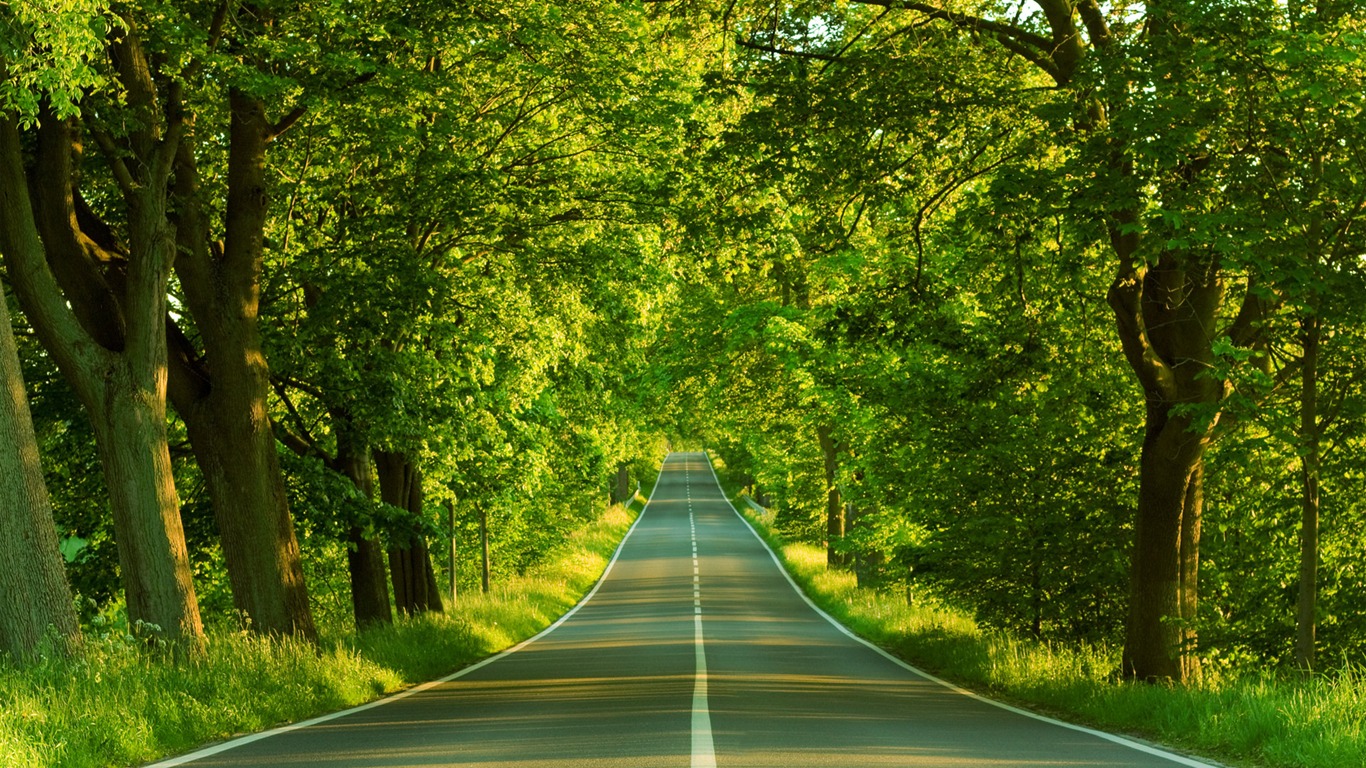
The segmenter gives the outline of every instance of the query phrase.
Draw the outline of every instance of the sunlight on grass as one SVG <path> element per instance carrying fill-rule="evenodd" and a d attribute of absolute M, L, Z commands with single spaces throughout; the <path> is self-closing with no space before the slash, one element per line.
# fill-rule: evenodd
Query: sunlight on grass
<path fill-rule="evenodd" d="M 1269 674 L 1237 676 L 1208 674 L 1199 684 L 1177 687 L 1119 682 L 1115 673 L 1120 667 L 1119 649 L 1100 646 L 1064 646 L 982 630 L 971 617 L 940 602 L 931 595 L 917 594 L 913 606 L 904 596 L 859 587 L 852 573 L 827 570 L 825 550 L 811 545 L 783 542 L 772 532 L 771 517 L 756 513 L 740 500 L 736 503 L 779 555 L 796 581 L 818 605 L 857 633 L 923 669 L 1001 700 L 1071 721 L 1172 744 L 1230 764 L 1296 768 L 1340 768 L 1366 765 L 1366 670 L 1354 667 L 1306 681 Z"/>
<path fill-rule="evenodd" d="M 78 661 L 48 659 L 22 672 L 0 663 L 0 765 L 10 768 L 58 766 L 80 768 L 143 763 L 206 743 L 353 706 L 450 672 L 536 634 L 573 606 L 597 579 L 637 512 L 615 507 L 595 523 L 580 530 L 532 572 L 496 586 L 490 595 L 462 595 L 454 612 L 422 615 L 356 635 L 325 639 L 318 648 L 296 640 L 263 638 L 239 633 L 213 634 L 205 658 L 182 663 L 143 648 L 128 636 L 92 637 L 86 657 Z"/>

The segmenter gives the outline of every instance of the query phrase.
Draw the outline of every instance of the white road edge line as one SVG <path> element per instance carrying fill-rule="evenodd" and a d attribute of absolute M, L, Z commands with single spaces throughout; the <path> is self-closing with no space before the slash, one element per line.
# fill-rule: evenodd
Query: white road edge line
<path fill-rule="evenodd" d="M 1003 703 L 962 688 L 922 670 L 893 655 L 875 644 L 857 635 L 814 603 L 795 582 L 776 554 L 768 545 L 750 523 L 734 506 L 726 495 L 712 466 L 709 453 L 704 452 L 715 483 L 726 503 L 764 547 L 791 587 L 811 609 L 844 634 L 912 673 L 977 701 L 1032 719 L 1090 735 L 1191 768 L 1218 768 L 1215 764 L 1198 760 L 1166 751 L 1110 733 L 1059 720 Z"/>
<path fill-rule="evenodd" d="M 610 573 L 626 543 L 649 508 L 664 472 L 664 463 L 644 507 L 622 539 L 598 580 L 583 598 L 556 621 L 537 634 L 513 646 L 444 677 L 414 686 L 398 693 L 347 709 L 233 739 L 189 753 L 150 764 L 144 768 L 170 768 L 187 764 L 271 737 L 331 721 L 397 701 L 465 676 L 516 652 L 549 634 L 564 623 L 593 598 Z"/>

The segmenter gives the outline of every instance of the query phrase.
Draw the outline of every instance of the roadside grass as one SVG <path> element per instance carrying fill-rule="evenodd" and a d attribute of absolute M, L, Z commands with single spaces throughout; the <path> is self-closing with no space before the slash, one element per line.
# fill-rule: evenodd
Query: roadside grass
<path fill-rule="evenodd" d="M 496 586 L 489 595 L 462 593 L 454 611 L 398 620 L 394 625 L 334 638 L 326 638 L 316 647 L 297 640 L 264 638 L 241 633 L 211 634 L 206 655 L 191 661 L 177 661 L 166 654 L 149 650 L 127 635 L 88 637 L 87 653 L 79 661 L 50 658 L 21 671 L 0 663 L 0 764 L 8 768 L 70 767 L 75 768 L 134 765 L 188 751 L 199 745 L 350 707 L 446 674 L 536 634 L 575 604 L 597 579 L 641 507 L 638 501 L 628 510 L 617 506 L 574 534 L 531 573 Z"/>
<path fill-rule="evenodd" d="M 1276 768 L 1342 768 L 1366 765 L 1366 669 L 1354 665 L 1307 680 L 1267 671 L 1209 674 L 1198 684 L 1183 687 L 1119 682 L 1114 673 L 1119 667 L 1118 648 L 1052 644 L 981 629 L 971 617 L 923 594 L 911 606 L 904 596 L 858 587 L 853 573 L 827 570 L 823 548 L 784 541 L 772 530 L 771 519 L 758 514 L 738 497 L 731 498 L 778 555 L 796 582 L 817 605 L 859 635 L 928 672 L 992 698 L 1072 722 L 1162 744 L 1224 764 Z"/>

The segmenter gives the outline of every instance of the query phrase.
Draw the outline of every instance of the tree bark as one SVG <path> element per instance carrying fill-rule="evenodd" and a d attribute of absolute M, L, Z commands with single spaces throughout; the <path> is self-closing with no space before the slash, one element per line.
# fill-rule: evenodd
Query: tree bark
<path fill-rule="evenodd" d="M 629 503 L 632 497 L 630 488 L 629 463 L 625 462 L 619 462 L 616 472 L 614 489 L 612 499 L 612 503 L 619 504 L 625 504 Z"/>
<path fill-rule="evenodd" d="M 1188 679 L 1196 670 L 1194 651 L 1199 532 L 1202 494 L 1204 445 L 1187 431 L 1190 425 L 1186 419 L 1169 419 L 1164 427 L 1151 427 L 1142 452 L 1139 501 L 1132 561 L 1130 606 L 1122 664 L 1127 677 L 1147 681 Z"/>
<path fill-rule="evenodd" d="M 393 618 L 385 572 L 382 546 L 354 522 L 348 529 L 348 565 L 354 617 L 357 629 L 363 629 L 375 625 L 392 623 Z M 368 449 L 353 434 L 345 419 L 334 417 L 334 429 L 338 444 L 336 462 L 337 467 L 366 498 L 374 498 L 374 485 Z"/>
<path fill-rule="evenodd" d="M 276 443 L 268 415 L 269 370 L 261 346 L 258 317 L 266 210 L 265 151 L 271 134 L 262 102 L 233 90 L 229 97 L 231 118 L 223 247 L 210 246 L 195 157 L 188 143 L 178 153 L 176 167 L 181 255 L 175 264 L 187 305 L 205 349 L 202 361 L 181 334 L 171 334 L 181 343 L 173 356 L 172 401 L 185 422 L 194 454 L 203 474 L 214 510 L 236 607 L 248 614 L 254 631 L 316 638 L 295 530 L 276 453 Z"/>
<path fill-rule="evenodd" d="M 853 554 L 852 563 L 858 585 L 864 587 L 878 587 L 881 583 L 881 575 L 886 562 L 885 554 L 879 549 L 865 549 L 861 548 Z M 870 510 L 860 509 L 851 504 L 846 504 L 846 521 L 850 531 L 856 531 L 867 524 L 865 517 L 870 514 Z"/>
<path fill-rule="evenodd" d="M 458 548 L 455 524 L 455 517 L 454 504 L 447 505 L 447 532 L 449 539 L 449 548 L 448 552 L 449 560 L 448 582 L 451 610 L 455 609 L 458 599 Z"/>
<path fill-rule="evenodd" d="M 1140 486 L 1131 569 L 1131 594 L 1122 664 L 1125 675 L 1133 679 L 1185 681 L 1199 674 L 1195 652 L 1199 550 L 1203 494 L 1204 459 L 1217 419 L 1226 384 L 1211 375 L 1217 312 L 1224 298 L 1217 262 L 1201 264 L 1191 256 L 1166 253 L 1150 268 L 1140 264 L 1137 235 L 1111 232 L 1123 266 L 1108 296 L 1115 313 L 1122 347 L 1147 399 L 1145 434 L 1139 473 Z"/>
<path fill-rule="evenodd" d="M 838 551 L 839 544 L 845 533 L 846 527 L 844 508 L 837 482 L 839 445 L 833 438 L 833 427 L 826 425 L 820 425 L 817 431 L 823 457 L 826 505 L 827 560 L 828 566 L 841 567 L 847 564 L 848 558 Z"/>
<path fill-rule="evenodd" d="M 48 263 L 89 259 L 98 245 L 80 236 L 71 169 L 75 145 L 68 123 L 46 120 L 33 185 L 63 192 L 37 209 L 30 198 L 16 121 L 11 114 L 0 118 L 0 242 L 15 291 L 39 338 L 71 384 L 91 420 L 110 495 L 129 619 L 143 631 L 151 630 L 193 652 L 202 645 L 202 624 L 192 583 L 166 435 L 166 290 L 176 246 L 166 216 L 169 155 L 175 152 L 178 136 L 174 126 L 165 127 L 155 111 L 141 108 L 154 101 L 137 37 L 130 32 L 115 48 L 129 103 L 148 121 L 128 136 L 126 149 L 137 162 L 111 157 L 123 195 L 130 248 L 125 269 L 118 274 L 124 318 L 105 317 L 99 332 L 86 327 L 73 307 L 81 295 L 64 293 Z M 71 237 L 41 240 L 36 222 L 40 217 L 49 231 L 66 228 Z M 116 348 L 104 347 L 98 339 L 119 336 Z M 86 312 L 87 322 L 101 322 L 98 316 Z"/>
<path fill-rule="evenodd" d="M 348 528 L 348 570 L 351 587 L 354 620 L 358 631 L 373 626 L 393 623 L 393 617 L 388 588 L 385 582 L 385 569 L 383 548 L 376 540 L 368 536 L 363 528 L 353 525 Z"/>
<path fill-rule="evenodd" d="M 1322 329 L 1320 319 L 1311 313 L 1300 319 L 1300 332 L 1303 352 L 1301 364 L 1300 418 L 1302 515 L 1300 537 L 1299 588 L 1297 601 L 1296 666 L 1306 674 L 1312 673 L 1315 663 L 1317 583 L 1320 499 L 1319 494 L 1321 439 L 1318 409 L 1318 383 L 1319 349 Z"/>
<path fill-rule="evenodd" d="M 35 660 L 50 637 L 56 652 L 69 655 L 81 646 L 81 635 L 64 570 L 17 353 L 5 293 L 0 288 L 0 652 L 23 664 Z"/>
<path fill-rule="evenodd" d="M 240 409 L 243 400 L 256 404 L 254 397 L 228 386 L 223 377 L 217 377 L 213 396 L 176 408 L 184 420 L 193 453 L 202 472 L 214 511 L 235 607 L 247 614 L 252 631 L 275 635 L 293 635 L 315 641 L 317 637 L 302 569 L 302 560 L 268 421 L 265 427 L 244 415 L 266 416 L 264 407 L 252 410 Z M 237 419 L 222 419 L 226 411 L 241 414 Z M 236 399 L 239 407 L 230 405 Z"/>
<path fill-rule="evenodd" d="M 393 534 L 394 543 L 388 549 L 391 579 L 396 607 L 402 614 L 410 616 L 427 611 L 441 611 L 443 607 L 430 558 L 430 552 L 424 537 L 417 532 L 403 532 Z M 421 473 L 403 453 L 376 450 L 374 456 L 383 502 L 405 510 L 415 521 L 420 520 L 423 513 L 423 499 Z"/>

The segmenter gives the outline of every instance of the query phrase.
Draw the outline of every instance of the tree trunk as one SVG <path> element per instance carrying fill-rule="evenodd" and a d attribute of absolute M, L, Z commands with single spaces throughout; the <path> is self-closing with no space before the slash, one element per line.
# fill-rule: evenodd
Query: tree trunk
<path fill-rule="evenodd" d="M 80 231 L 72 182 L 75 141 L 66 122 L 46 120 L 35 174 L 42 188 L 59 190 L 36 209 L 29 198 L 17 126 L 12 116 L 0 116 L 0 243 L 15 291 L 36 332 L 81 401 L 92 423 L 110 496 L 129 619 L 143 631 L 156 627 L 163 637 L 193 652 L 202 645 L 202 626 L 192 582 L 166 436 L 166 333 L 167 284 L 176 247 L 166 217 L 166 156 L 175 151 L 174 134 L 163 137 L 155 113 L 144 113 L 150 122 L 127 137 L 133 163 L 116 156 L 108 160 L 119 167 L 129 240 L 128 259 L 117 275 L 125 317 L 103 319 L 124 324 L 98 334 L 85 327 L 73 306 L 81 294 L 63 292 L 47 262 L 90 260 L 101 247 Z M 123 81 L 134 107 L 149 99 L 150 83 L 144 80 L 145 64 L 134 35 L 119 42 Z M 47 230 L 67 235 L 40 239 L 35 221 L 41 217 Z M 97 339 L 116 336 L 116 348 L 105 347 Z M 87 269 L 86 278 L 99 274 Z"/>
<path fill-rule="evenodd" d="M 427 601 L 427 610 L 442 612 L 445 608 L 439 588 L 430 552 L 425 541 L 422 541 L 422 559 L 426 581 Z"/>
<path fill-rule="evenodd" d="M 1321 323 L 1316 315 L 1305 315 L 1300 322 L 1303 355 L 1301 363 L 1300 424 L 1302 499 L 1302 514 L 1300 538 L 1299 588 L 1297 604 L 1296 664 L 1305 674 L 1312 673 L 1315 664 L 1317 580 L 1320 500 L 1319 491 L 1321 438 L 1318 411 L 1318 375 Z"/>
<path fill-rule="evenodd" d="M 1032 637 L 1036 639 L 1042 639 L 1043 609 L 1044 604 L 1043 585 L 1042 541 L 1041 537 L 1031 534 L 1032 544 L 1030 555 L 1030 589 L 1031 593 L 1030 606 L 1030 629 Z"/>
<path fill-rule="evenodd" d="M 291 635 L 317 640 L 302 569 L 302 561 L 275 449 L 275 439 L 265 415 L 264 400 L 240 391 L 230 392 L 223 376 L 216 376 L 215 393 L 191 406 L 177 408 L 186 424 L 188 436 L 214 510 L 235 607 L 246 613 L 253 631 L 276 635 Z M 240 410 L 224 401 L 256 401 L 260 409 Z M 234 411 L 240 418 L 226 420 L 220 417 Z M 264 423 L 244 417 L 250 413 L 260 417 Z"/>
<path fill-rule="evenodd" d="M 354 617 L 357 630 L 375 625 L 392 623 L 393 618 L 385 572 L 382 546 L 354 521 L 348 529 L 348 566 Z M 334 417 L 334 430 L 337 436 L 337 451 L 336 464 L 340 470 L 367 499 L 373 498 L 374 486 L 368 449 L 353 436 L 345 417 Z"/>
<path fill-rule="evenodd" d="M 1182 252 L 1166 252 L 1150 267 L 1138 252 L 1139 236 L 1118 217 L 1110 235 L 1121 265 L 1109 295 L 1125 355 L 1142 388 L 1147 402 L 1145 432 L 1139 471 L 1139 492 L 1131 570 L 1131 594 L 1122 664 L 1124 674 L 1132 679 L 1186 681 L 1199 673 L 1195 652 L 1199 554 L 1205 454 L 1216 424 L 1227 384 L 1208 373 L 1214 368 L 1213 341 L 1219 331 L 1217 318 L 1225 297 L 1218 261 Z"/>
<path fill-rule="evenodd" d="M 630 485 L 629 467 L 629 463 L 625 462 L 620 462 L 617 468 L 612 503 L 625 505 L 631 501 L 632 497 Z"/>
<path fill-rule="evenodd" d="M 34 660 L 50 637 L 58 653 L 72 653 L 81 645 L 81 635 L 64 569 L 23 382 L 4 291 L 0 288 L 0 652 L 23 664 Z"/>
<path fill-rule="evenodd" d="M 1122 665 L 1127 677 L 1147 681 L 1188 679 L 1197 669 L 1193 652 L 1196 637 L 1194 625 L 1197 591 L 1199 528 L 1202 500 L 1204 441 L 1190 433 L 1190 420 L 1170 417 L 1154 429 L 1155 419 L 1150 415 L 1149 434 L 1142 451 L 1139 501 L 1132 562 L 1130 606 Z"/>
<path fill-rule="evenodd" d="M 437 586 L 428 546 L 422 537 L 414 537 L 407 546 L 388 548 L 388 554 L 391 580 L 393 585 L 395 603 L 398 610 L 405 615 L 410 616 L 429 611 L 443 611 L 443 605 Z"/>
<path fill-rule="evenodd" d="M 860 548 L 854 553 L 852 561 L 857 583 L 862 587 L 878 587 L 881 583 L 882 571 L 886 563 L 885 554 L 879 549 Z M 868 525 L 866 518 L 870 510 L 861 510 L 852 504 L 846 504 L 846 521 L 851 532 Z"/>
<path fill-rule="evenodd" d="M 833 428 L 828 425 L 821 425 L 817 430 L 824 463 L 824 473 L 826 504 L 827 560 L 828 566 L 839 567 L 847 565 L 847 557 L 838 551 L 839 544 L 845 533 L 846 527 L 844 508 L 837 482 L 839 444 L 833 439 Z"/>
<path fill-rule="evenodd" d="M 158 382 L 137 381 L 137 373 L 124 366 L 115 366 L 102 384 L 104 403 L 87 405 L 111 500 L 117 547 L 130 623 L 150 625 L 174 641 L 196 646 L 202 641 L 202 624 L 192 581 L 166 431 L 164 377 Z"/>
<path fill-rule="evenodd" d="M 348 570 L 351 587 L 354 620 L 358 631 L 372 626 L 393 623 L 393 618 L 388 588 L 385 582 L 385 569 L 383 548 L 376 540 L 366 535 L 365 530 L 359 526 L 353 525 L 348 528 Z"/>
<path fill-rule="evenodd" d="M 203 214 L 197 168 L 191 146 L 183 146 L 177 156 L 176 183 L 180 197 L 178 227 L 182 254 L 176 264 L 188 308 L 204 345 L 204 359 L 201 363 L 183 335 L 171 333 L 178 343 L 173 358 L 172 400 L 186 424 L 194 454 L 204 476 L 216 518 L 235 605 L 247 614 L 255 631 L 317 639 L 292 518 L 289 508 L 268 413 L 269 372 L 260 341 L 258 314 L 263 235 L 267 209 L 263 160 L 270 132 L 261 102 L 234 91 L 230 96 L 231 118 L 224 246 L 220 249 L 209 246 L 207 215 Z"/>
<path fill-rule="evenodd" d="M 415 531 L 393 533 L 394 544 L 388 550 L 390 570 L 396 607 L 402 613 L 409 616 L 428 611 L 439 611 L 443 608 L 425 538 Z M 421 472 L 410 462 L 405 454 L 385 451 L 373 451 L 383 502 L 407 511 L 415 523 L 423 518 L 423 500 Z"/>
<path fill-rule="evenodd" d="M 187 371 L 186 365 L 172 363 L 173 401 L 186 426 L 189 440 L 215 514 L 235 607 L 247 614 L 252 631 L 317 639 L 302 570 L 302 562 L 267 412 L 264 392 L 250 379 L 257 375 L 243 367 L 244 360 L 224 360 L 211 354 L 213 377 L 209 382 Z M 203 337 L 225 335 L 224 327 Z M 192 388 L 187 379 L 201 385 Z"/>

